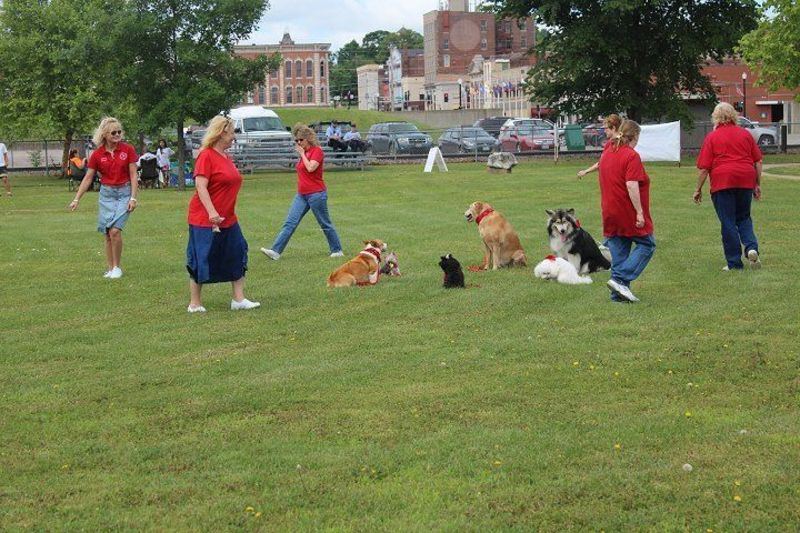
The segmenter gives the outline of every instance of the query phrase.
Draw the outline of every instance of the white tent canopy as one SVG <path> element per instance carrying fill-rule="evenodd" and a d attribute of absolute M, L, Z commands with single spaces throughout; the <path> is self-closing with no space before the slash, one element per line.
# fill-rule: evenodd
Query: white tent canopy
<path fill-rule="evenodd" d="M 671 161 L 680 162 L 680 154 L 681 150 L 680 141 L 680 121 L 663 124 L 647 125 L 641 126 L 641 132 L 639 140 L 635 150 L 640 154 L 642 161 Z"/>

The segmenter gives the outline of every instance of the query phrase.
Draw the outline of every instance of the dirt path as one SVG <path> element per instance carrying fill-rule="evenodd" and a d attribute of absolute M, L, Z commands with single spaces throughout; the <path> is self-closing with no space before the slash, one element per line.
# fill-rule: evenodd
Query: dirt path
<path fill-rule="evenodd" d="M 794 163 L 789 164 L 771 164 L 763 165 L 762 175 L 767 176 L 771 178 L 775 178 L 793 180 L 800 180 L 800 175 L 773 174 L 768 171 L 773 168 L 788 167 L 798 167 L 798 174 L 800 174 L 800 164 Z"/>

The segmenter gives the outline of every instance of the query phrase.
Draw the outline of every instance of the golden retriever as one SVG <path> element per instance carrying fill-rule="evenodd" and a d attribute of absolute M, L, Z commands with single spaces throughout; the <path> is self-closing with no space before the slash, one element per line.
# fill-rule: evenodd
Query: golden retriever
<path fill-rule="evenodd" d="M 494 210 L 490 204 L 478 201 L 471 204 L 464 214 L 467 222 L 476 222 L 485 247 L 485 253 L 480 269 L 488 271 L 490 261 L 492 270 L 507 266 L 527 266 L 527 260 L 519 238 L 512 226 L 502 214 Z"/>
<path fill-rule="evenodd" d="M 334 271 L 330 274 L 327 283 L 328 287 L 349 287 L 357 285 L 372 285 L 377 283 L 381 264 L 381 252 L 385 251 L 387 247 L 386 243 L 377 239 L 363 241 L 365 248 L 355 257 Z"/>

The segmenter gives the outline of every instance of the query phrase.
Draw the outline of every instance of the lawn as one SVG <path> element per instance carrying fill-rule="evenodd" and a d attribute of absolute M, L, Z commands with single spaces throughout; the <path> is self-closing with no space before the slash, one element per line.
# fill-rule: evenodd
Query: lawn
<path fill-rule="evenodd" d="M 800 182 L 764 177 L 764 200 L 753 207 L 764 267 L 760 271 L 724 272 L 718 225 L 708 194 L 700 207 L 689 200 L 697 176 L 692 163 L 648 165 L 658 248 L 652 262 L 633 287 L 640 304 L 611 304 L 603 272 L 588 286 L 567 286 L 535 279 L 530 268 L 467 274 L 468 290 L 442 290 L 438 258 L 449 251 L 465 265 L 478 263 L 482 250 L 475 224 L 466 224 L 462 213 L 473 200 L 488 200 L 516 226 L 532 264 L 549 253 L 544 229 L 546 208 L 572 207 L 595 238 L 601 238 L 597 175 L 577 180 L 575 174 L 588 160 L 554 163 L 542 160 L 521 163 L 511 175 L 491 175 L 479 164 L 451 164 L 449 173 L 422 174 L 420 164 L 328 172 L 331 214 L 350 257 L 364 238 L 383 238 L 400 257 L 401 278 L 383 278 L 377 286 L 335 291 L 325 288 L 326 275 L 342 261 L 329 258 L 326 243 L 312 216 L 304 220 L 279 262 L 267 260 L 257 249 L 270 244 L 286 213 L 294 188 L 294 174 L 276 172 L 246 176 L 237 211 L 251 249 L 246 294 L 264 306 L 251 312 L 231 312 L 229 285 L 207 286 L 204 292 L 205 315 L 187 315 L 188 289 L 184 265 L 188 192 L 146 190 L 125 232 L 124 278 L 104 281 L 101 238 L 94 230 L 96 193 L 89 193 L 75 214 L 65 208 L 71 196 L 63 182 L 41 177 L 14 177 L 15 197 L 0 199 L 2 366 L 0 392 L 0 530 L 256 530 L 789 531 L 800 525 L 800 379 L 796 223 Z"/>

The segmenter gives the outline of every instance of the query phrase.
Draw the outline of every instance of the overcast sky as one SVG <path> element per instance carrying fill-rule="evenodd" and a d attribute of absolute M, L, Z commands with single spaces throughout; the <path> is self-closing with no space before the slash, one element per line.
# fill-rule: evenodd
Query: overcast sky
<path fill-rule="evenodd" d="M 279 42 L 284 32 L 289 32 L 295 43 L 331 43 L 331 52 L 337 51 L 346 43 L 354 39 L 360 44 L 365 34 L 377 30 L 398 31 L 402 26 L 423 34 L 423 14 L 438 9 L 439 0 L 402 0 L 395 2 L 384 0 L 270 0 L 270 9 L 266 11 L 256 31 L 243 44 L 273 44 Z"/>

